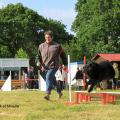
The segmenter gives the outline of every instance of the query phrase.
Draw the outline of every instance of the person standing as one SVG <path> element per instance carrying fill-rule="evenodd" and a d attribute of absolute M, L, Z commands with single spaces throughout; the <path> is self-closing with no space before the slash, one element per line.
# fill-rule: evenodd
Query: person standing
<path fill-rule="evenodd" d="M 55 76 L 57 84 L 57 92 L 62 94 L 61 95 L 60 97 L 59 95 L 59 99 L 62 95 L 63 85 L 64 81 L 62 75 L 62 66 L 60 66 L 55 74 Z"/>
<path fill-rule="evenodd" d="M 114 91 L 117 87 L 119 75 L 118 64 L 117 63 L 113 63 L 113 67 L 115 72 L 115 75 L 112 81 L 112 89 L 114 89 Z"/>
<path fill-rule="evenodd" d="M 80 71 L 79 67 L 77 67 L 77 70 L 74 78 L 72 79 L 76 79 L 77 89 L 80 90 L 83 88 L 83 83 L 81 82 L 83 82 L 82 78 L 83 80 L 83 75 L 81 69 Z"/>
<path fill-rule="evenodd" d="M 42 77 L 45 79 L 46 83 L 46 96 L 44 97 L 46 100 L 50 100 L 50 98 L 51 90 L 55 87 L 53 86 L 57 86 L 55 78 L 55 74 L 59 67 L 60 62 L 60 58 L 61 58 L 63 63 L 65 66 L 66 68 L 67 64 L 67 58 L 65 53 L 60 44 L 57 43 L 53 41 L 53 32 L 49 30 L 44 33 L 45 41 L 44 43 L 43 41 L 43 43 L 39 45 L 39 60 L 41 72 Z M 59 99 L 62 95 L 62 93 L 60 92 L 58 92 L 59 96 Z"/>
<path fill-rule="evenodd" d="M 24 86 L 25 89 L 29 89 L 29 85 L 28 76 L 28 72 L 27 68 L 23 70 L 23 74 Z"/>
<path fill-rule="evenodd" d="M 34 68 L 31 66 L 28 70 L 28 83 L 29 89 L 33 89 L 35 85 L 34 77 L 35 78 L 34 72 Z"/>

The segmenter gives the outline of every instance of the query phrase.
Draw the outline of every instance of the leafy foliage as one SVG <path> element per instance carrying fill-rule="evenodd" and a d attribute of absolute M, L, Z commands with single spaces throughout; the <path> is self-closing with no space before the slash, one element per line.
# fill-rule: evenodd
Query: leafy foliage
<path fill-rule="evenodd" d="M 6 58 L 7 56 L 7 58 L 11 57 L 11 53 L 9 52 L 8 47 L 0 44 L 0 54 L 1 58 Z"/>
<path fill-rule="evenodd" d="M 33 52 L 30 52 L 32 47 L 36 45 L 38 37 L 37 34 L 37 30 L 39 29 L 43 29 L 44 27 L 45 21 L 46 21 L 43 17 L 38 15 L 37 13 L 32 10 L 25 7 L 24 8 L 22 4 L 15 4 L 17 5 L 9 4 L 8 6 L 0 10 L 0 33 L 1 31 L 0 38 L 0 43 L 7 46 L 9 50 L 12 55 L 11 57 L 14 57 L 17 51 L 21 48 L 22 48 L 27 52 L 29 56 L 33 55 Z"/>
<path fill-rule="evenodd" d="M 49 29 L 53 30 L 54 34 L 55 41 L 59 41 L 61 43 L 67 42 L 71 35 L 68 34 L 65 29 L 65 25 L 58 21 L 50 19 L 50 20 L 47 19 L 42 16 L 41 16 L 36 12 L 26 7 L 25 7 L 20 3 L 16 4 L 10 4 L 8 5 L 4 8 L 0 9 L 0 45 L 4 46 L 5 47 L 6 45 L 6 50 L 11 54 L 5 56 L 5 55 L 0 54 L 1 55 L 0 57 L 4 56 L 5 57 L 15 57 L 15 56 L 20 49 L 24 49 L 22 50 L 27 53 L 27 54 L 30 59 L 34 59 L 34 58 L 37 53 L 38 45 L 42 42 L 44 41 L 44 31 Z M 3 53 L 3 49 L 1 49 L 2 51 Z"/>
<path fill-rule="evenodd" d="M 87 55 L 88 57 L 89 58 L 95 54 L 98 53 L 119 53 L 120 51 L 120 10 L 120 1 L 118 0 L 78 0 L 75 7 L 77 14 L 77 15 L 72 25 L 72 29 L 76 32 L 77 42 L 79 43 L 78 45 L 81 50 L 80 52 Z"/>
<path fill-rule="evenodd" d="M 28 56 L 26 52 L 21 48 L 20 48 L 17 52 L 15 56 L 17 58 L 28 58 Z"/>
<path fill-rule="evenodd" d="M 68 45 L 67 43 L 63 45 L 63 47 L 67 54 L 71 56 L 70 57 L 71 61 L 70 59 L 71 62 L 83 60 L 83 54 L 81 54 L 81 50 L 78 45 L 78 44 L 75 39 L 74 39 L 70 41 Z"/>

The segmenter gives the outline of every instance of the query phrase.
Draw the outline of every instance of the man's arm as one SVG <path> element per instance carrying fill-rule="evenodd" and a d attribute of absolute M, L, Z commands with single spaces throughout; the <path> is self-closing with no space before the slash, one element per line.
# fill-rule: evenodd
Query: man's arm
<path fill-rule="evenodd" d="M 40 66 L 41 64 L 42 59 L 41 54 L 39 50 L 39 48 L 36 56 L 35 61 L 35 62 L 37 66 Z"/>
<path fill-rule="evenodd" d="M 67 57 L 64 51 L 60 45 L 60 56 L 65 67 L 66 66 L 68 65 Z"/>

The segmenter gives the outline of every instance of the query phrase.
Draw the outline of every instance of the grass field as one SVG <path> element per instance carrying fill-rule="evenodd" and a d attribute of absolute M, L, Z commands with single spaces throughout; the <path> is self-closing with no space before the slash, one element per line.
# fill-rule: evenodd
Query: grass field
<path fill-rule="evenodd" d="M 18 91 L 6 92 L 0 92 L 0 120 L 120 120 L 120 103 L 118 102 L 117 104 L 113 105 L 111 104 L 107 105 L 103 105 L 99 102 L 94 102 L 84 103 L 77 105 L 72 105 L 68 106 L 64 103 L 67 101 L 68 101 L 68 92 L 66 91 L 64 91 L 64 95 L 62 99 L 58 99 L 55 91 L 53 91 L 51 97 L 51 101 L 47 101 L 43 99 L 45 93 L 44 92 L 36 91 L 30 91 L 16 90 Z"/>

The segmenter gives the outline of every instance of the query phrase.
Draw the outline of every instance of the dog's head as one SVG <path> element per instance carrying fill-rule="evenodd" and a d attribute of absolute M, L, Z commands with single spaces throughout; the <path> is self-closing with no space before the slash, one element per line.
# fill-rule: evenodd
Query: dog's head
<path fill-rule="evenodd" d="M 86 74 L 87 77 L 88 75 L 88 79 L 97 79 L 98 75 L 99 65 L 93 61 L 90 62 L 83 67 L 82 72 Z"/>
<path fill-rule="evenodd" d="M 89 80 L 87 83 L 87 85 L 90 85 L 88 89 L 88 92 L 91 92 L 92 91 L 94 86 L 95 86 L 98 81 L 99 73 L 99 64 L 98 64 L 93 61 L 90 62 L 83 67 L 82 71 L 85 75 L 85 77 L 86 75 Z"/>

